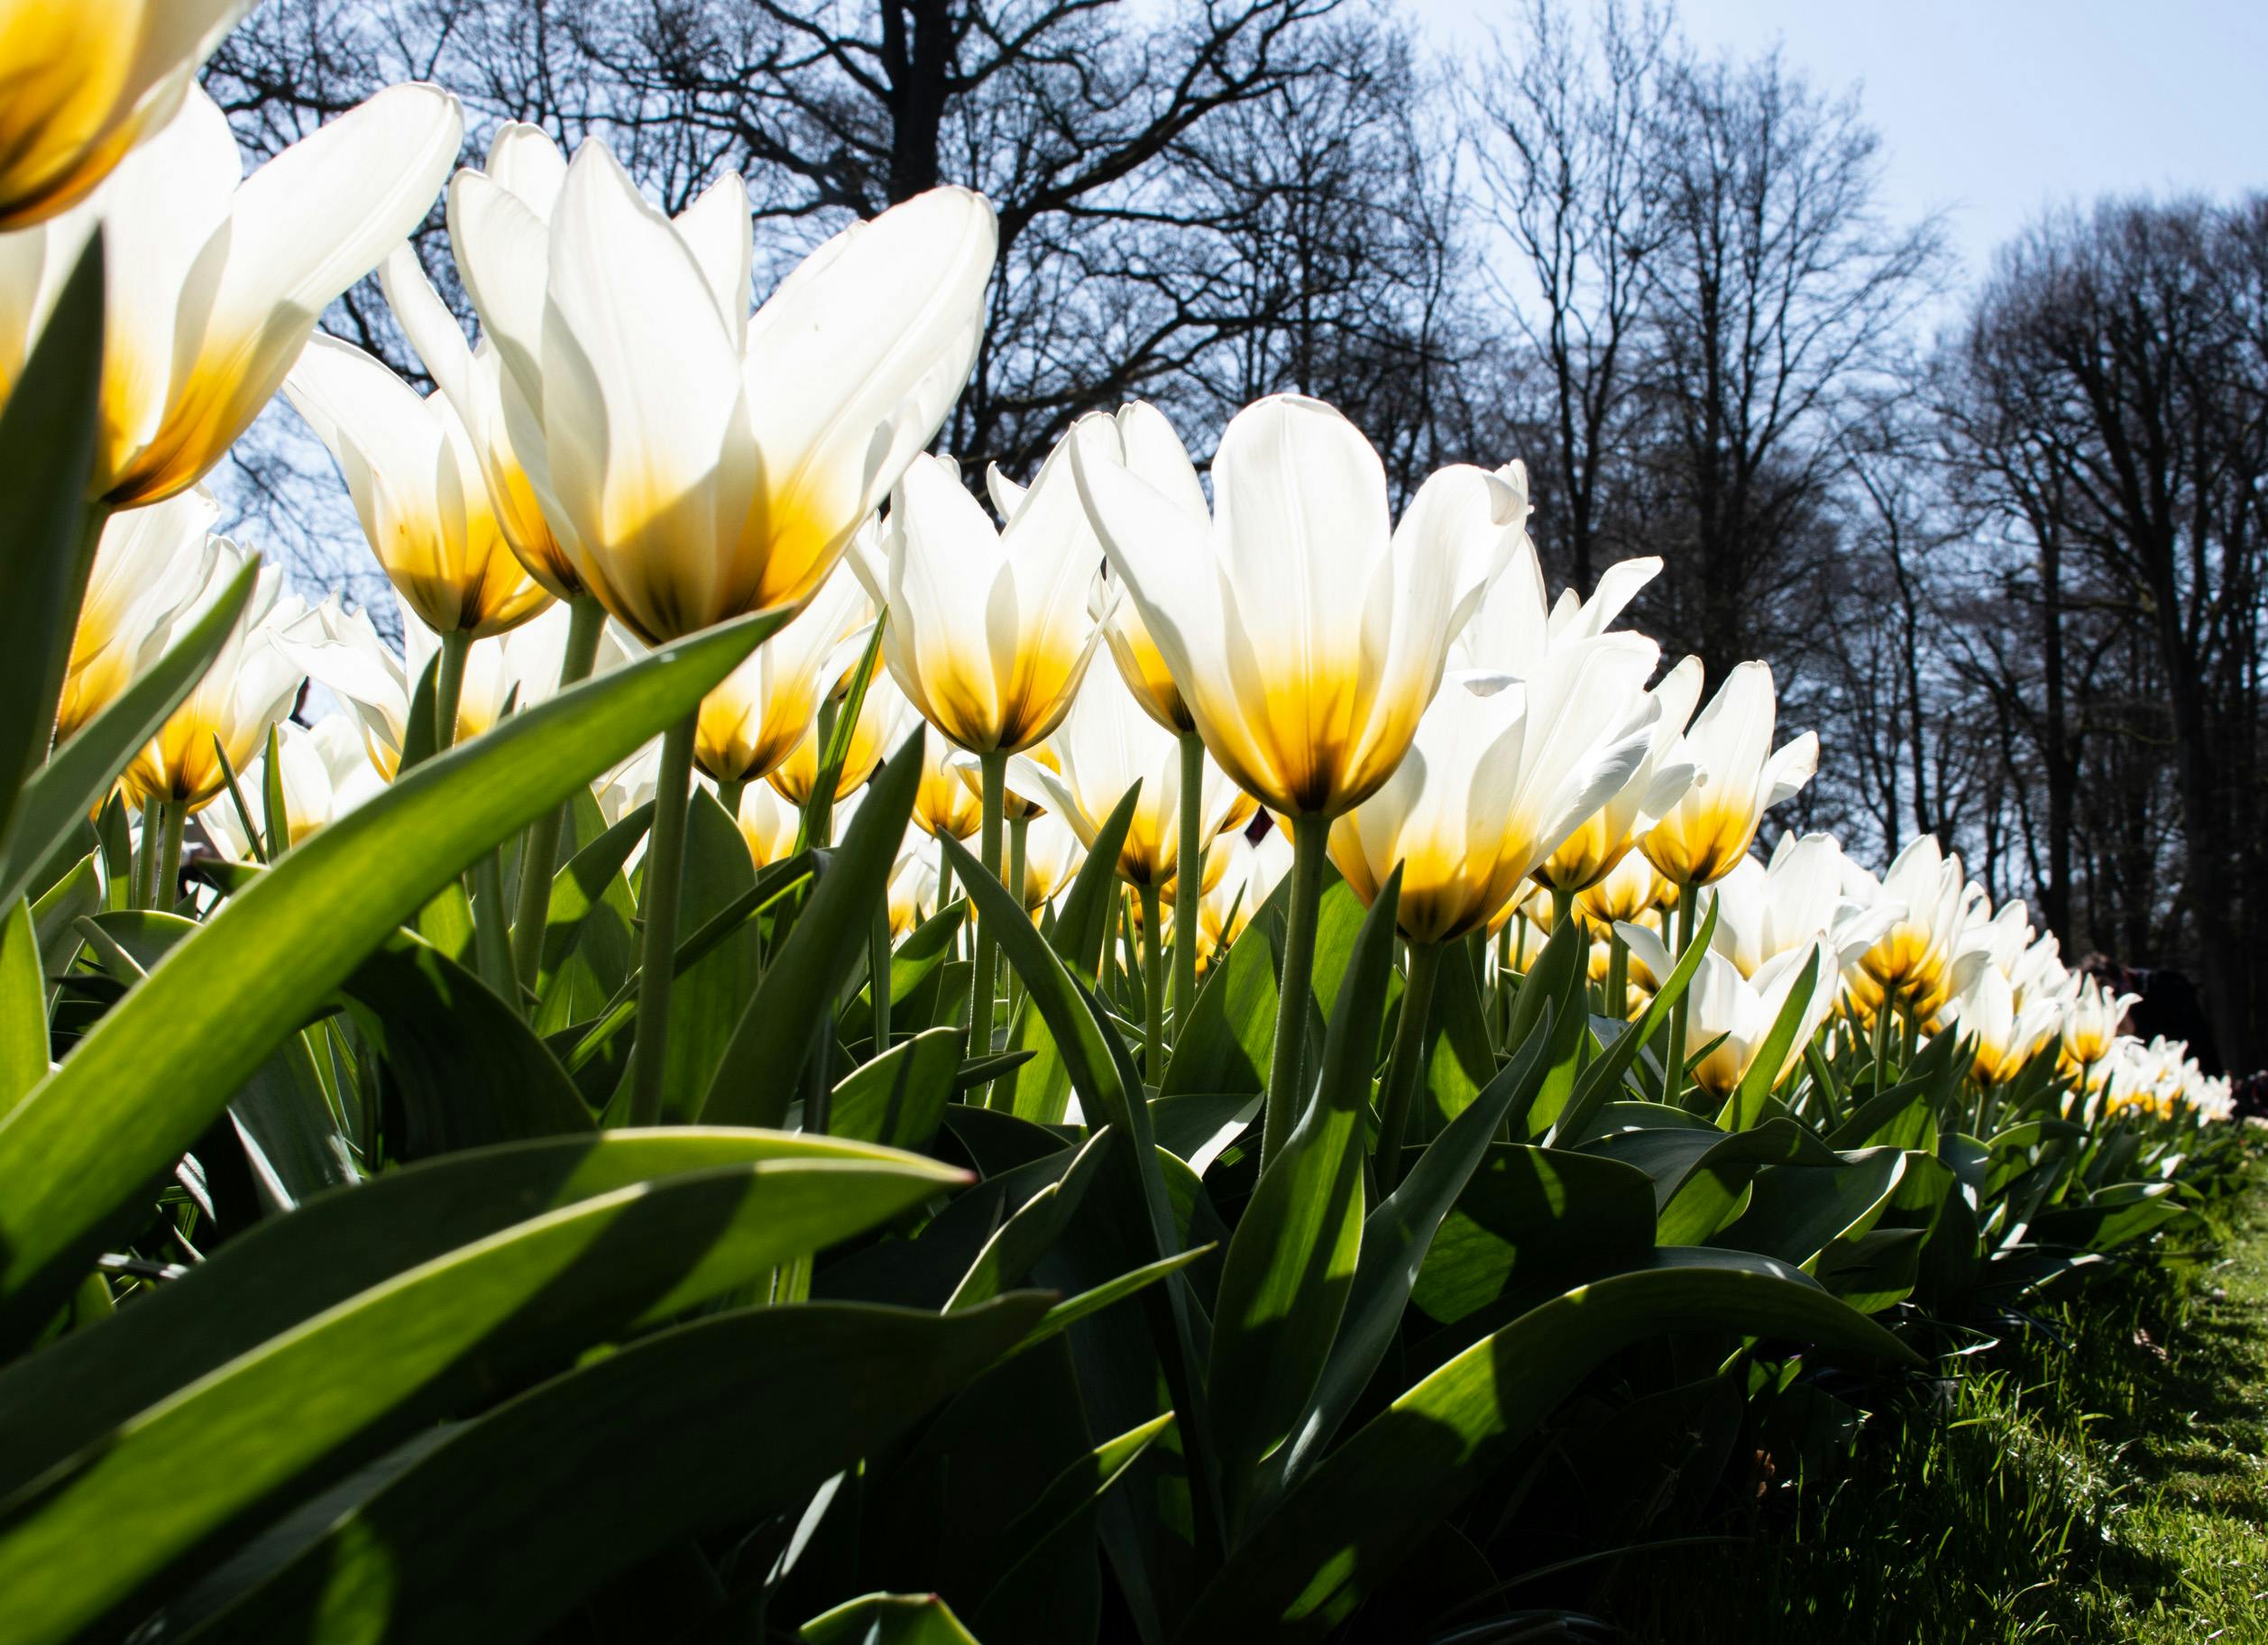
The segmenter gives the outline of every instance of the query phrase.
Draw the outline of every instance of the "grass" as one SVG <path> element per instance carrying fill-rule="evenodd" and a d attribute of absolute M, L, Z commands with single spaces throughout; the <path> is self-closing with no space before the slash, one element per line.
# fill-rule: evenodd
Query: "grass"
<path fill-rule="evenodd" d="M 1829 1487 L 1777 1486 L 1752 1516 L 1753 1540 L 1729 1548 L 1668 1549 L 1630 1559 L 1593 1604 L 1647 1645 L 1743 1640 L 1832 1640 L 1878 1645 L 2043 1641 L 2268 1645 L 2268 1175 L 2258 1171 L 2192 1254 L 2103 1275 L 2043 1317 L 2043 1328 L 2014 1337 L 1977 1358 L 1936 1393 L 1870 1416 L 1846 1471 Z"/>

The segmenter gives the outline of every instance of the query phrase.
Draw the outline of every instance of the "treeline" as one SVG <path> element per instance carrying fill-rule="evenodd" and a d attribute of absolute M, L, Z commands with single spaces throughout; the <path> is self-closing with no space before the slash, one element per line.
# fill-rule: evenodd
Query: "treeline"
<path fill-rule="evenodd" d="M 980 188 L 999 209 L 1001 262 L 982 354 L 943 440 L 960 455 L 1026 473 L 1079 413 L 1138 396 L 1159 402 L 1200 447 L 1239 404 L 1280 389 L 1330 400 L 1371 432 L 1402 492 L 1444 462 L 1528 460 L 1538 505 L 1534 533 L 1556 576 L 1585 587 L 1620 557 L 1662 556 L 1636 619 L 1718 675 L 1746 657 L 1772 662 L 1789 718 L 1816 725 L 1829 751 L 1799 818 L 1882 856 L 1923 831 L 1958 849 L 1995 898 L 2026 896 L 2067 952 L 2188 970 L 2206 997 L 2228 1065 L 2268 1061 L 2268 971 L 2248 939 L 2268 912 L 2268 869 L 2247 826 L 2261 809 L 2261 494 L 2268 475 L 2268 201 L 2115 201 L 2045 218 L 1961 294 L 1939 223 L 1891 221 L 1881 207 L 1881 141 L 1854 97 L 1812 84 L 1780 58 L 1714 59 L 1691 47 L 1667 10 L 1545 5 L 1507 17 L 1492 48 L 1443 60 L 1390 6 L 1347 0 L 1202 0 L 1156 7 L 1083 0 L 270 0 L 224 46 L 207 79 L 250 147 L 270 152 L 390 79 L 440 79 L 486 124 L 529 120 L 568 144 L 601 134 L 661 203 L 676 209 L 727 169 L 745 176 L 780 268 L 843 223 L 945 180 Z M 344 565 L 303 474 L 322 461 L 280 423 L 241 448 L 234 485 L 251 535 L 297 550 L 315 576 Z M 374 288 L 350 294 L 328 325 L 412 371 Z"/>

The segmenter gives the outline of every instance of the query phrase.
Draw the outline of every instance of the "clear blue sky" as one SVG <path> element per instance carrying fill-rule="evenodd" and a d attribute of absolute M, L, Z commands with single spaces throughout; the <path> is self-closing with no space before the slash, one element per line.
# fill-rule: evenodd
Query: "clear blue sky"
<path fill-rule="evenodd" d="M 1676 8 L 1686 35 L 1703 50 L 1756 53 L 1781 42 L 1788 60 L 1825 87 L 1860 87 L 1865 114 L 1884 137 L 1886 207 L 1902 216 L 1945 207 L 1952 241 L 1973 279 L 1995 248 L 2049 206 L 2111 192 L 2193 190 L 2225 196 L 2268 184 L 2268 0 L 1684 0 Z M 1479 39 L 1491 21 L 1514 17 L 1515 0 L 1405 0 L 1444 45 Z"/>

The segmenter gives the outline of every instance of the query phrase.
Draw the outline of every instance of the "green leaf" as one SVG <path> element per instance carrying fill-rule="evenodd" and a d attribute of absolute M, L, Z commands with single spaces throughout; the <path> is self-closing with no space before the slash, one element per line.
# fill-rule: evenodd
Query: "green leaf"
<path fill-rule="evenodd" d="M 1706 953 L 1719 918 L 1721 900 L 1712 896 L 1694 939 L 1637 1023 L 1627 1026 L 1583 1074 L 1551 1131 L 1552 1144 L 1565 1148 L 1582 1142 L 1596 1132 L 1603 1107 L 1614 1098 L 1639 1053 L 1667 1023 L 1673 1009 L 1688 989 Z"/>
<path fill-rule="evenodd" d="M 1166 1098 L 1195 1093 L 1256 1095 L 1263 1090 L 1272 1046 L 1278 993 L 1267 932 L 1255 923 L 1247 925 L 1222 960 L 1213 967 L 1186 1022 L 1180 1025 L 1160 1093 Z"/>
<path fill-rule="evenodd" d="M 517 1640 L 539 1633 L 607 1578 L 687 1536 L 799 1506 L 822 1482 L 877 1449 L 1002 1354 L 1040 1316 L 1045 1299 L 1022 1294 L 952 1318 L 853 1305 L 814 1304 L 740 1310 L 672 1329 L 542 1385 L 455 1433 L 332 1526 L 271 1579 L 221 1616 L 200 1639 L 264 1640 L 319 1636 L 333 1644 L 411 1639 Z M 869 1639 L 856 1620 L 821 1639 Z M 954 1636 L 898 1631 L 880 1636 L 907 1642 Z"/>
<path fill-rule="evenodd" d="M 1748 1254 L 1697 1250 L 1657 1253 L 1649 1265 L 1579 1288 L 1534 1309 L 1463 1352 L 1411 1389 L 1325 1460 L 1243 1544 L 1208 1585 L 1177 1639 L 1188 1645 L 1320 1640 L 1395 1570 L 1431 1529 L 1486 1480 L 1600 1361 L 1624 1346 L 1668 1331 L 1700 1330 L 1790 1337 L 1866 1357 L 1919 1364 L 1898 1340 L 1786 1265 Z"/>
<path fill-rule="evenodd" d="M 1746 1206 L 1749 1184 L 1758 1170 L 1767 1165 L 1791 1164 L 1832 1168 L 1841 1165 L 1841 1157 L 1793 1119 L 1776 1117 L 1750 1129 L 1727 1135 L 1702 1123 L 1690 1129 L 1664 1127 L 1623 1132 L 1586 1144 L 1584 1150 L 1635 1165 L 1652 1179 L 1658 1211 L 1656 1242 L 1665 1245 L 1704 1243 Z"/>
<path fill-rule="evenodd" d="M 739 909 L 739 920 L 693 964 L 678 964 L 670 1004 L 664 1089 L 665 1113 L 675 1123 L 693 1118 L 700 1107 L 742 1013 L 759 984 L 761 933 Z M 746 839 L 712 794 L 696 783 L 688 809 L 679 914 L 681 931 L 700 932 L 708 922 L 730 913 L 755 888 L 757 877 Z"/>
<path fill-rule="evenodd" d="M 133 1216 L 138 1195 L 190 1145 L 276 1045 L 350 975 L 364 955 L 470 862 L 691 710 L 780 620 L 766 613 L 723 627 L 572 689 L 418 769 L 321 831 L 234 897 L 111 1010 L 55 1072 L 0 1123 L 0 1337 L 35 1331 L 67 1296 L 110 1233 Z"/>
<path fill-rule="evenodd" d="M 250 1080 L 228 1110 L 237 1128 L 272 1181 L 268 1186 L 279 1209 L 289 1210 L 311 1195 L 333 1188 L 349 1186 L 360 1180 L 354 1150 L 325 1089 L 307 1032 L 289 1035 Z"/>
<path fill-rule="evenodd" d="M 1410 1296 L 1424 1317 L 1449 1326 L 1500 1303 L 1522 1308 L 1537 1298 L 1642 1260 L 1653 1245 L 1654 1211 L 1651 1184 L 1634 1168 L 1584 1153 L 1520 1144 L 1492 1144 L 1435 1236 Z"/>
<path fill-rule="evenodd" d="M 1056 1241 L 1082 1201 L 1116 1134 L 1106 1127 L 1093 1134 L 1058 1180 L 1042 1188 L 1015 1211 L 986 1245 L 941 1310 L 949 1313 L 985 1303 L 1023 1280 Z"/>
<path fill-rule="evenodd" d="M 1866 1233 L 1879 1218 L 1905 1169 L 1907 1154 L 1896 1148 L 1878 1148 L 1850 1154 L 1837 1166 L 1782 1165 L 1761 1171 L 1755 1179 L 1748 1208 L 1734 1222 L 1713 1235 L 1713 1243 L 1726 1247 L 1754 1251 L 1810 1269 L 1832 1244 Z"/>
<path fill-rule="evenodd" d="M 721 1056 L 700 1114 L 710 1124 L 777 1124 L 785 1117 L 816 1031 L 831 1031 L 836 996 L 865 954 L 874 905 L 882 893 L 908 823 L 919 780 L 923 731 L 916 731 L 878 770 L 792 931 L 776 953 Z"/>
<path fill-rule="evenodd" d="M 0 895 L 11 900 L 23 892 L 41 860 L 66 842 L 110 791 L 122 769 L 157 732 L 203 677 L 228 639 L 256 586 L 259 562 L 251 559 L 179 636 L 152 669 L 142 674 L 34 772 L 23 788 L 16 829 L 0 871 Z"/>
<path fill-rule="evenodd" d="M 88 855 L 32 905 L 41 964 L 47 975 L 60 975 L 82 944 L 76 922 L 103 906 L 103 890 L 93 855 Z"/>
<path fill-rule="evenodd" d="M 87 507 L 102 423 L 100 407 L 105 326 L 105 237 L 97 231 L 78 256 L 0 407 L 0 520 L 5 520 L 5 601 L 0 601 L 0 847 L 7 850 L 0 905 L 12 906 L 23 891 L 23 879 L 52 849 L 54 841 L 20 840 L 22 788 L 47 755 L 99 528 L 100 513 Z"/>
<path fill-rule="evenodd" d="M 968 905 L 958 900 L 921 923 L 891 953 L 888 970 L 893 1022 L 903 1026 L 906 1020 L 899 1010 L 923 984 L 951 960 L 958 935 L 966 917 Z M 872 992 L 870 981 L 853 1008 L 845 1014 L 843 1027 L 847 1040 L 872 1039 Z"/>
<path fill-rule="evenodd" d="M 912 1149 L 925 1149 L 941 1125 L 960 1067 L 963 1031 L 950 1027 L 927 1030 L 896 1044 L 880 1057 L 860 1065 L 835 1087 L 830 1103 L 830 1131 L 834 1135 Z"/>
<path fill-rule="evenodd" d="M 1512 1108 L 1532 1097 L 1550 1035 L 1548 1016 L 1515 1056 L 1421 1153 L 1401 1182 L 1369 1216 L 1363 1227 L 1360 1256 L 1343 1321 L 1309 1406 L 1270 1477 L 1271 1494 L 1322 1454 L 1397 1337 L 1410 1295 L 1441 1225 L 1466 1187 Z"/>
<path fill-rule="evenodd" d="M 554 1034 L 601 1010 L 606 998 L 621 985 L 634 960 L 634 905 L 622 872 L 628 858 L 650 828 L 654 804 L 649 801 L 602 829 L 555 873 L 549 897 L 537 984 L 538 1005 L 534 1022 L 537 1034 Z M 603 822 L 586 790 L 572 801 L 582 822 Z"/>
<path fill-rule="evenodd" d="M 655 1179 L 765 1160 L 898 1163 L 908 1157 L 865 1145 L 776 1133 L 686 1127 L 564 1137 L 464 1153 L 393 1171 L 358 1188 L 311 1199 L 289 1218 L 257 1224 L 180 1278 L 154 1288 L 97 1332 L 69 1336 L 0 1371 L 0 1497 L 165 1396 L 303 1322 L 398 1273 L 537 1216 Z"/>
<path fill-rule="evenodd" d="M 798 1635 L 808 1645 L 978 1645 L 978 1641 L 960 1622 L 945 1602 L 935 1594 L 873 1594 L 844 1604 L 805 1623 Z"/>
<path fill-rule="evenodd" d="M 779 1262 L 803 1255 L 886 1219 L 965 1174 L 912 1158 L 883 1164 L 768 1161 L 699 1172 L 616 1190 L 528 1220 L 397 1274 L 144 1411 L 0 1507 L 0 1585 L 19 1597 L 10 1621 L 23 1640 L 60 1640 L 132 1610 L 169 1576 L 256 1514 L 277 1508 L 401 1438 L 592 1343 L 657 1324 L 705 1300 L 748 1285 Z"/>
<path fill-rule="evenodd" d="M 1017 1609 L 1017 1592 L 1026 1579 L 1082 1557 L 1088 1558 L 1093 1522 L 1101 1500 L 1150 1446 L 1177 1420 L 1174 1412 L 1169 1411 L 1102 1444 L 1060 1474 L 1004 1534 L 1002 1543 L 1027 1550 L 996 1582 L 975 1613 L 981 1625 L 990 1613 Z"/>
<path fill-rule="evenodd" d="M 47 1074 L 50 1066 L 46 990 L 35 926 L 29 904 L 18 898 L 0 925 L 0 1114 L 5 1114 Z"/>
<path fill-rule="evenodd" d="M 1229 1244 L 1217 1302 L 1208 1383 L 1219 1426 L 1232 1516 L 1250 1473 L 1292 1434 L 1325 1370 L 1355 1274 L 1363 1241 L 1364 1162 L 1374 1056 L 1394 951 L 1400 868 L 1380 890 L 1348 953 L 1328 1029 L 1317 1090 L 1281 1148 L 1269 1163 Z"/>
<path fill-rule="evenodd" d="M 1107 940 L 1120 906 L 1116 867 L 1138 801 L 1140 783 L 1128 789 L 1098 830 L 1068 891 L 1057 905 L 1051 943 L 1074 975 L 1087 987 L 1097 986 Z"/>
<path fill-rule="evenodd" d="M 1762 1119 L 1765 1100 L 1770 1096 L 1804 1025 L 1804 1018 L 1820 979 L 1822 952 L 1815 945 L 1802 977 L 1790 991 L 1758 1052 L 1718 1117 L 1719 1126 L 1732 1132 L 1745 1129 Z M 1710 919 L 1714 919 L 1722 899 L 1712 898 Z"/>
<path fill-rule="evenodd" d="M 2030 1226 L 2029 1237 L 2036 1244 L 2072 1246 L 2097 1253 L 2116 1249 L 2191 1213 L 2175 1195 L 2171 1182 L 2119 1184 L 2098 1191 L 2087 1204 L 2062 1208 L 2042 1215 Z"/>

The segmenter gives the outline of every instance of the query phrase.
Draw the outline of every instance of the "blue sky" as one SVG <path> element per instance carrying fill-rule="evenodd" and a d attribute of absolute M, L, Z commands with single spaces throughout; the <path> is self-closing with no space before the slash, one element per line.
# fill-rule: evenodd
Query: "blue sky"
<path fill-rule="evenodd" d="M 1752 54 L 1780 41 L 1789 60 L 1825 87 L 1860 87 L 1865 113 L 1884 137 L 1885 207 L 1903 217 L 1941 207 L 1971 279 L 1986 268 L 1993 248 L 2050 206 L 2108 192 L 2195 190 L 2226 196 L 2268 183 L 2268 8 L 2263 0 L 1684 0 L 1677 7 L 1685 33 L 1701 48 Z M 1480 39 L 1490 22 L 1515 16 L 1515 0 L 1406 0 L 1443 44 Z"/>

